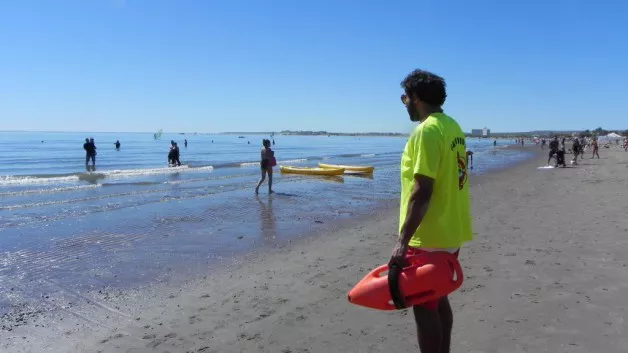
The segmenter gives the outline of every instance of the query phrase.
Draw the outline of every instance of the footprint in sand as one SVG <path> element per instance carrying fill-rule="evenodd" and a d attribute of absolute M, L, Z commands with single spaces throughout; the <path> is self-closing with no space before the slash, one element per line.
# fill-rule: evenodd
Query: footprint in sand
<path fill-rule="evenodd" d="M 166 339 L 156 339 L 146 344 L 146 347 L 151 348 L 155 348 L 157 347 L 166 341 Z"/>
<path fill-rule="evenodd" d="M 193 315 L 188 318 L 188 321 L 191 326 L 192 325 L 202 321 L 202 319 L 197 317 L 196 315 Z"/>
<path fill-rule="evenodd" d="M 238 336 L 239 340 L 245 339 L 248 341 L 254 340 L 256 341 L 260 339 L 261 337 L 262 336 L 258 333 L 252 335 L 245 333 L 243 333 Z"/>

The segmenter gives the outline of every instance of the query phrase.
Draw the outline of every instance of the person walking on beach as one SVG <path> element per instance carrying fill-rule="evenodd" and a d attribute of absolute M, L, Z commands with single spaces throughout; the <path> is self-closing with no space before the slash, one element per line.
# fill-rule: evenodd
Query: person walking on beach
<path fill-rule="evenodd" d="M 596 155 L 599 160 L 600 157 L 598 151 L 599 151 L 599 147 L 598 143 L 597 138 L 594 137 L 591 142 L 592 150 L 592 155 L 591 159 L 593 159 Z"/>
<path fill-rule="evenodd" d="M 395 266 L 403 268 L 406 264 L 406 257 L 429 251 L 445 251 L 457 255 L 462 244 L 472 240 L 472 234 L 467 175 L 468 171 L 465 159 L 466 146 L 464 134 L 456 120 L 443 113 L 442 107 L 446 98 L 446 85 L 444 79 L 432 73 L 421 70 L 415 70 L 402 81 L 401 85 L 405 92 L 401 97 L 411 121 L 420 123 L 411 134 L 403 151 L 401 162 L 401 191 L 399 236 L 388 265 L 393 270 Z M 450 351 L 453 315 L 448 298 L 444 297 L 413 307 L 420 351 L 424 353 L 446 353 Z"/>
<path fill-rule="evenodd" d="M 575 138 L 573 139 L 572 150 L 574 157 L 571 164 L 578 165 L 577 160 L 580 153 L 581 146 L 578 138 Z"/>
<path fill-rule="evenodd" d="M 547 164 L 550 165 L 551 160 L 555 155 L 559 148 L 559 143 L 558 138 L 557 136 L 553 136 L 555 137 L 550 141 L 549 146 L 549 151 L 548 160 Z"/>
<path fill-rule="evenodd" d="M 544 148 L 546 144 L 546 140 L 544 138 L 543 140 L 542 138 L 541 143 L 542 150 L 544 150 Z"/>
<path fill-rule="evenodd" d="M 268 174 L 268 190 L 269 194 L 273 194 L 272 186 L 273 168 L 276 164 L 274 153 L 270 147 L 271 145 L 271 141 L 267 139 L 263 139 L 263 146 L 260 153 L 261 159 L 260 163 L 261 173 L 261 178 L 258 183 L 255 189 L 255 193 L 258 194 L 260 187 L 265 180 Z"/>
<path fill-rule="evenodd" d="M 582 136 L 580 138 L 580 158 L 583 159 L 584 159 L 584 156 L 586 144 L 587 143 L 585 138 L 586 137 Z"/>

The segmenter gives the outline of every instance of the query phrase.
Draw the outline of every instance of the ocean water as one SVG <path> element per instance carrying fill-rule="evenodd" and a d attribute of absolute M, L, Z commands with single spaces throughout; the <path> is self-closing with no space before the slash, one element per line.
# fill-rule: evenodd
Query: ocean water
<path fill-rule="evenodd" d="M 262 136 L 163 134 L 160 140 L 153 139 L 153 134 L 0 132 L 0 282 L 0 308 L 6 308 L 55 291 L 81 292 L 106 287 L 120 287 L 166 281 L 204 272 L 209 264 L 239 252 L 277 244 L 322 228 L 328 223 L 374 210 L 380 202 L 394 200 L 398 197 L 400 156 L 406 138 L 390 137 L 331 137 L 275 136 L 274 152 L 280 165 L 313 166 L 320 162 L 332 164 L 371 165 L 376 167 L 373 176 L 318 177 L 274 174 L 274 188 L 277 193 L 269 196 L 265 184 L 257 197 L 252 190 L 260 176 L 259 154 Z M 467 139 L 468 148 L 475 152 L 473 173 L 485 173 L 530 157 L 526 152 L 506 148 L 502 141 L 496 149 L 488 140 Z M 95 170 L 86 170 L 82 145 L 86 137 L 94 137 L 98 152 Z M 166 166 L 170 139 L 179 142 L 183 166 L 174 168 Z M 117 139 L 122 145 L 119 151 L 113 147 Z M 186 149 L 182 143 L 186 137 L 189 143 Z"/>

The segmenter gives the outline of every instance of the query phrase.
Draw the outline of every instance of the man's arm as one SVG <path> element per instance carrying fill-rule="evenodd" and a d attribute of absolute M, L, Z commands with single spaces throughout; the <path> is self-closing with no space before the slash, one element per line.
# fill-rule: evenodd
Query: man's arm
<path fill-rule="evenodd" d="M 428 209 L 432 193 L 435 180 L 429 177 L 421 175 L 415 175 L 415 185 L 408 201 L 408 205 L 406 217 L 402 226 L 397 245 L 395 247 L 389 265 L 397 264 L 402 267 L 405 265 L 405 255 L 410 240 L 420 225 Z"/>

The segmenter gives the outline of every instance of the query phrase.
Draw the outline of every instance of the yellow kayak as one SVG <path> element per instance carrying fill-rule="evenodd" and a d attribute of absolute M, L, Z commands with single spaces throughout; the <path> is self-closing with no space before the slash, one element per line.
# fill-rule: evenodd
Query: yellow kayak
<path fill-rule="evenodd" d="M 319 167 L 325 169 L 344 169 L 346 173 L 347 172 L 352 173 L 361 173 L 368 174 L 373 173 L 375 167 L 371 166 L 353 166 L 335 165 L 325 164 L 319 163 Z"/>
<path fill-rule="evenodd" d="M 308 175 L 328 175 L 326 176 L 335 175 L 340 175 L 344 174 L 345 169 L 339 168 L 316 168 L 298 167 L 284 166 L 280 166 L 280 171 L 283 173 L 299 174 Z"/>

